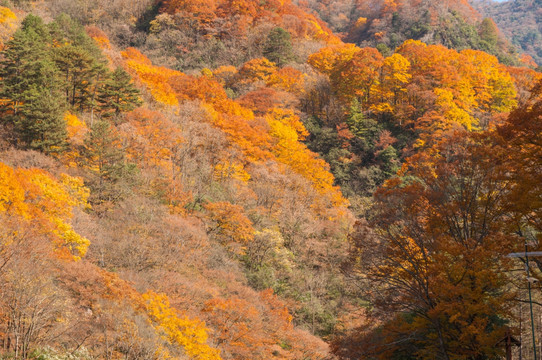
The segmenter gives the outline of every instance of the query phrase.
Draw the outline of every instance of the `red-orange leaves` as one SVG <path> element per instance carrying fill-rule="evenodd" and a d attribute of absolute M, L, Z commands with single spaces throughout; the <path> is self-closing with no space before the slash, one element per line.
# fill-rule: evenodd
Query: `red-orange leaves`
<path fill-rule="evenodd" d="M 363 48 L 356 52 L 350 60 L 340 65 L 331 73 L 330 78 L 331 82 L 341 98 L 350 100 L 355 97 L 362 100 L 362 103 L 373 103 L 375 100 L 372 96 L 374 92 L 374 87 L 380 83 L 379 74 L 380 67 L 383 65 L 384 57 L 374 48 Z"/>
<path fill-rule="evenodd" d="M 244 299 L 236 297 L 227 300 L 219 299 L 220 298 L 209 300 L 206 304 L 204 311 L 209 313 L 210 317 L 210 324 L 217 330 L 215 335 L 225 349 L 233 358 L 243 360 L 250 360 L 256 358 L 265 358 L 265 352 L 266 348 L 273 340 L 265 335 L 262 329 L 264 325 L 256 307 Z"/>
<path fill-rule="evenodd" d="M 301 71 L 294 69 L 290 67 L 284 67 L 279 70 L 271 75 L 267 81 L 267 85 L 285 91 L 298 95 L 302 94 L 304 90 L 305 75 Z"/>
<path fill-rule="evenodd" d="M 169 14 L 178 16 L 191 26 L 196 26 L 197 30 L 215 32 L 220 26 L 220 32 L 230 34 L 235 33 L 239 36 L 245 36 L 252 27 L 262 20 L 286 29 L 294 36 L 298 38 L 310 38 L 336 44 L 341 42 L 324 23 L 313 15 L 302 10 L 289 0 L 268 0 L 264 1 L 256 0 L 164 0 L 160 10 Z"/>
<path fill-rule="evenodd" d="M 200 26 L 211 21 L 216 17 L 215 13 L 217 6 L 217 0 L 165 0 L 162 4 L 161 11 L 166 12 L 172 15 L 178 13 L 187 18 L 193 21 L 195 20 L 198 24 Z"/>
<path fill-rule="evenodd" d="M 106 33 L 102 31 L 102 30 L 95 26 L 87 26 L 85 29 L 87 33 L 91 38 L 95 40 L 99 47 L 104 50 L 108 50 L 112 48 L 111 47 L 110 41 Z"/>

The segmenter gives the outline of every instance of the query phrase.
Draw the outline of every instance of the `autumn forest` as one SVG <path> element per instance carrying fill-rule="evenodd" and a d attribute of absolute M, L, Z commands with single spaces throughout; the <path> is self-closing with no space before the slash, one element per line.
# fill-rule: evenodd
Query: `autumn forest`
<path fill-rule="evenodd" d="M 451 360 L 540 359 L 542 355 L 542 255 L 542 203 L 542 67 L 538 65 L 541 38 L 518 43 L 518 24 L 500 17 L 497 24 L 490 16 L 503 7 L 542 15 L 541 1 L 515 0 L 499 4 L 488 0 L 289 0 L 0 0 L 0 359 L 71 360 L 359 360 Z"/>

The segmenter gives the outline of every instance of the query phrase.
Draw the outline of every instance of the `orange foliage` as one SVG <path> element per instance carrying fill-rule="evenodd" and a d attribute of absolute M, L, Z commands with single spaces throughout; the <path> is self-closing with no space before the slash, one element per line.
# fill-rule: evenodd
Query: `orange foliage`
<path fill-rule="evenodd" d="M 262 20 L 284 27 L 294 36 L 300 38 L 310 38 L 336 44 L 341 42 L 324 23 L 313 15 L 303 11 L 289 0 L 268 0 L 264 2 L 256 0 L 167 0 L 162 3 L 161 11 L 171 14 L 178 14 L 202 30 L 209 30 L 215 21 L 228 28 L 231 32 L 240 33 L 240 36 L 246 35 L 250 28 Z"/>
<path fill-rule="evenodd" d="M 139 108 L 127 114 L 126 119 L 130 126 L 124 126 L 124 136 L 130 143 L 126 150 L 128 159 L 134 161 L 144 167 L 151 167 L 160 168 L 163 176 L 169 176 L 173 170 L 173 161 L 177 150 L 181 147 L 183 140 L 179 127 L 168 119 L 161 113 L 144 108 Z"/>
<path fill-rule="evenodd" d="M 233 66 L 222 66 L 212 71 L 212 74 L 215 79 L 222 85 L 224 85 L 230 82 L 233 77 L 237 74 L 237 68 Z"/>
<path fill-rule="evenodd" d="M 192 100 L 196 99 L 204 102 L 212 120 L 213 124 L 226 133 L 234 143 L 240 147 L 250 160 L 256 161 L 260 160 L 267 159 L 272 155 L 269 152 L 269 136 L 266 130 L 255 120 L 252 111 L 248 110 L 229 98 L 221 85 L 211 78 L 205 76 L 195 77 L 185 75 L 170 79 L 173 88 L 176 92 L 179 99 Z"/>
<path fill-rule="evenodd" d="M 244 213 L 244 210 L 241 206 L 232 204 L 228 202 L 217 202 L 215 203 L 208 203 L 204 205 L 204 207 L 208 213 L 208 217 L 211 223 L 210 232 L 216 232 L 222 241 L 227 244 L 232 242 L 235 243 L 246 244 L 250 242 L 254 239 L 254 229 L 251 222 Z"/>
<path fill-rule="evenodd" d="M 330 79 L 333 85 L 337 90 L 339 95 L 344 99 L 352 99 L 354 96 L 360 98 L 364 104 L 372 104 L 375 99 L 371 96 L 374 92 L 374 87 L 380 85 L 379 72 L 380 68 L 383 66 L 384 60 L 383 56 L 375 48 L 363 48 L 356 52 L 350 60 L 345 63 L 338 65 L 330 75 Z"/>
<path fill-rule="evenodd" d="M 71 144 L 75 144 L 80 145 L 83 143 L 84 137 L 88 130 L 86 124 L 82 121 L 75 115 L 71 113 L 66 113 L 65 118 L 66 124 L 67 122 L 68 139 Z"/>
<path fill-rule="evenodd" d="M 267 81 L 267 85 L 278 89 L 292 93 L 298 95 L 302 94 L 304 90 L 305 75 L 301 71 L 294 69 L 290 67 L 284 67 L 271 75 Z"/>
<path fill-rule="evenodd" d="M 422 138 L 418 145 L 424 145 L 429 138 L 437 138 L 450 129 L 460 126 L 470 130 L 478 130 L 480 114 L 487 114 L 485 118 L 493 119 L 512 110 L 517 104 L 513 78 L 504 66 L 500 65 L 496 57 L 480 51 L 464 50 L 460 52 L 437 45 L 428 45 L 416 40 L 407 40 L 390 56 L 385 58 L 374 48 L 359 49 L 352 45 L 335 46 L 324 48 L 309 57 L 308 63 L 321 72 L 329 76 L 333 89 L 341 100 L 347 104 L 356 98 L 360 101 L 363 108 L 378 114 L 387 112 L 392 113 L 400 125 L 415 130 Z M 533 75 L 516 71 L 518 81 L 528 81 L 527 77 Z"/>
<path fill-rule="evenodd" d="M 233 355 L 235 359 L 246 359 L 263 358 L 267 346 L 274 340 L 266 336 L 262 330 L 264 325 L 258 311 L 255 306 L 244 299 L 235 297 L 225 300 L 217 298 L 208 301 L 205 306 L 204 311 L 209 313 L 211 322 L 216 331 L 215 335 L 220 343 L 223 343 L 225 350 Z"/>
<path fill-rule="evenodd" d="M 213 0 L 167 0 L 162 3 L 161 11 L 171 14 L 181 13 L 182 15 L 187 16 L 196 20 L 202 25 L 211 21 L 216 17 L 215 13 L 217 6 L 217 1 Z"/>
<path fill-rule="evenodd" d="M 256 90 L 249 92 L 241 97 L 238 101 L 242 106 L 247 108 L 253 111 L 256 115 L 260 116 L 265 114 L 269 110 L 279 104 L 279 95 L 275 89 L 270 88 L 266 87 L 263 87 Z"/>
<path fill-rule="evenodd" d="M 237 75 L 239 83 L 249 83 L 261 80 L 262 81 L 267 81 L 277 70 L 276 65 L 272 62 L 265 58 L 261 58 L 257 59 L 253 59 L 245 63 L 240 69 Z"/>
<path fill-rule="evenodd" d="M 171 77 L 178 76 L 182 76 L 182 73 L 166 68 L 153 66 L 151 61 L 137 50 L 133 48 L 129 48 L 121 53 L 125 60 L 125 64 L 128 70 L 133 76 L 141 81 L 148 89 L 156 101 L 163 104 L 174 106 L 178 105 L 178 101 L 171 87 L 168 82 Z"/>
<path fill-rule="evenodd" d="M 533 69 L 535 69 L 539 66 L 538 65 L 533 58 L 533 57 L 527 54 L 523 53 L 522 55 L 521 53 L 520 59 L 521 63 Z"/>
<path fill-rule="evenodd" d="M 356 53 L 362 50 L 353 44 L 342 44 L 323 48 L 308 57 L 308 63 L 314 68 L 327 75 L 331 75 L 335 71 L 338 66 L 341 66 L 352 59 Z"/>
<path fill-rule="evenodd" d="M 345 200 L 338 189 L 333 186 L 333 178 L 326 163 L 311 152 L 300 141 L 308 134 L 297 117 L 290 111 L 277 109 L 269 111 L 265 122 L 255 117 L 253 112 L 228 97 L 222 85 L 212 76 L 203 75 L 198 77 L 190 76 L 171 70 L 165 73 L 160 68 L 154 67 L 146 57 L 135 49 L 129 49 L 122 55 L 127 59 L 127 63 L 142 79 L 161 80 L 160 87 L 150 81 L 145 82 L 153 94 L 162 92 L 158 90 L 167 89 L 167 97 L 175 96 L 175 102 L 186 100 L 198 100 L 203 102 L 213 124 L 224 132 L 234 144 L 238 146 L 249 161 L 258 161 L 275 159 L 284 164 L 313 183 L 320 193 L 330 195 L 336 205 L 345 205 Z M 246 63 L 236 76 L 247 81 L 265 80 L 295 91 L 294 80 L 303 76 L 294 69 L 286 68 L 278 72 L 276 67 L 266 59 L 256 59 Z M 267 111 L 268 105 L 256 102 L 249 98 L 244 98 L 243 101 L 262 114 Z"/>
<path fill-rule="evenodd" d="M 234 296 L 227 299 L 219 298 L 214 298 L 206 302 L 203 312 L 207 315 L 208 324 L 216 330 L 215 335 L 224 348 L 224 353 L 236 359 L 250 360 L 255 358 L 266 359 L 275 357 L 288 360 L 309 359 L 322 360 L 327 349 L 323 342 L 298 329 L 295 329 L 292 323 L 292 317 L 285 303 L 276 296 L 270 288 L 257 294 L 251 301 L 239 296 Z"/>
<path fill-rule="evenodd" d="M 542 80 L 542 73 L 536 71 L 528 68 L 522 67 L 507 67 L 506 70 L 511 75 L 513 79 L 518 93 L 519 99 L 521 103 L 527 101 L 534 86 Z"/>
<path fill-rule="evenodd" d="M 164 195 L 172 211 L 183 212 L 182 208 L 190 198 L 188 194 L 182 191 L 181 180 L 181 170 L 178 158 L 183 145 L 183 139 L 180 127 L 161 113 L 144 108 L 139 108 L 126 115 L 127 123 L 120 127 L 122 136 L 128 144 L 126 151 L 128 159 L 135 162 L 139 167 L 153 172 L 152 186 L 159 193 Z"/>

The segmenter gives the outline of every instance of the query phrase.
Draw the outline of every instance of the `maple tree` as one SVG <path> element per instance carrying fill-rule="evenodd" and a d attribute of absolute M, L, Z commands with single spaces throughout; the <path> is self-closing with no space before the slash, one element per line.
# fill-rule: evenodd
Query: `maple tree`
<path fill-rule="evenodd" d="M 536 194 L 540 193 L 540 175 L 539 162 L 542 145 L 537 134 L 540 130 L 542 111 L 542 82 L 537 82 L 528 101 L 522 106 L 512 112 L 504 124 L 497 129 L 502 141 L 501 146 L 509 157 L 501 170 L 503 178 L 512 181 L 515 185 L 509 197 L 510 204 L 514 207 L 516 212 L 529 224 L 538 230 L 541 228 L 540 217 L 541 208 Z"/>
<path fill-rule="evenodd" d="M 520 246 L 517 237 L 512 231 L 516 224 L 508 215 L 505 197 L 511 186 L 499 178 L 496 163 L 492 156 L 491 142 L 480 137 L 472 137 L 462 131 L 443 141 L 432 150 L 415 156 L 408 161 L 402 172 L 402 177 L 389 180 L 376 194 L 376 211 L 371 221 L 375 228 L 373 235 L 361 225 L 352 239 L 355 245 L 354 261 L 378 290 L 372 297 L 377 308 L 394 313 L 382 329 L 385 339 L 374 353 L 381 359 L 411 347 L 419 358 L 451 358 L 452 354 L 465 357 L 492 356 L 500 351 L 495 345 L 503 335 L 513 292 L 508 287 L 507 270 L 512 265 L 505 255 Z M 406 341 L 405 347 L 392 345 L 395 340 L 410 338 L 414 334 L 419 334 Z"/>

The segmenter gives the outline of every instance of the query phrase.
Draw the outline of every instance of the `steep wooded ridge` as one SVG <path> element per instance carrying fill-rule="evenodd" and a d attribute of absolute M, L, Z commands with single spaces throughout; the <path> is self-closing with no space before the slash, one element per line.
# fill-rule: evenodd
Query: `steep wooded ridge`
<path fill-rule="evenodd" d="M 482 359 L 504 355 L 501 341 L 507 333 L 522 334 L 516 309 L 523 279 L 508 271 L 516 265 L 506 254 L 525 248 L 538 250 L 541 226 L 542 145 L 538 136 L 542 122 L 542 74 L 521 63 L 518 55 L 507 51 L 493 22 L 484 21 L 463 1 L 432 6 L 430 2 L 308 2 L 299 6 L 288 0 L 43 0 L 3 1 L 0 15 L 0 359 L 247 359 Z M 360 45 L 344 43 L 330 28 L 341 30 Z M 345 17 L 329 17 L 334 6 L 344 7 Z M 307 9 L 319 9 L 327 25 Z M 429 23 L 411 23 L 421 13 Z M 419 34 L 410 32 L 414 25 L 424 29 Z"/>
<path fill-rule="evenodd" d="M 474 0 L 471 4 L 487 17 L 491 17 L 497 24 L 502 31 L 512 42 L 517 48 L 530 55 L 538 65 L 542 64 L 542 1 L 538 0 L 533 1 L 527 0 L 517 0 L 501 2 L 488 1 L 484 0 Z"/>
<path fill-rule="evenodd" d="M 490 19 L 486 19 L 465 0 L 449 0 L 441 1 L 419 0 L 310 0 L 300 3 L 304 4 L 322 17 L 335 31 L 339 32 L 346 41 L 355 43 L 362 46 L 370 46 L 377 47 L 382 51 L 388 52 L 401 44 L 404 40 L 411 39 L 420 40 L 429 44 L 439 44 L 459 50 L 467 49 L 482 50 L 498 57 L 501 62 L 511 65 L 520 63 L 517 52 Z"/>

